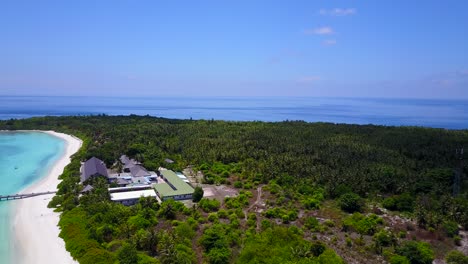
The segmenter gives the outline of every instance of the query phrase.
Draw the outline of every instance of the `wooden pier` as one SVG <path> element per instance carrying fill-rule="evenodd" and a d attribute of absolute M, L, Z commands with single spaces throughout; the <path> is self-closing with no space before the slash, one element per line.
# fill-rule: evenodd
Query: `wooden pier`
<path fill-rule="evenodd" d="M 0 195 L 0 201 L 13 200 L 28 198 L 37 196 L 56 193 L 56 191 L 49 191 L 47 192 L 30 193 L 24 194 L 5 195 Z"/>

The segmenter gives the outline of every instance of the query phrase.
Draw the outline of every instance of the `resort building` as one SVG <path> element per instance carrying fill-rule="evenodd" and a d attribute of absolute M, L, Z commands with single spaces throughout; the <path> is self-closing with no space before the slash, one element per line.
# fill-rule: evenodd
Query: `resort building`
<path fill-rule="evenodd" d="M 136 204 L 141 197 L 154 197 L 156 200 L 156 194 L 154 190 L 152 189 L 147 190 L 134 191 L 126 192 L 110 193 L 111 199 L 114 202 L 120 203 L 127 206 L 134 205 Z"/>
<path fill-rule="evenodd" d="M 125 155 L 120 156 L 120 160 L 123 165 L 121 173 L 114 173 L 108 176 L 109 183 L 113 183 L 120 187 L 127 187 L 143 185 L 150 185 L 157 182 L 158 177 L 157 173 L 153 171 L 149 171 L 144 167 L 138 161 L 131 159 Z"/>
<path fill-rule="evenodd" d="M 129 169 L 132 176 L 133 177 L 140 177 L 151 176 L 150 172 L 147 171 L 143 166 L 139 165 L 134 165 Z"/>
<path fill-rule="evenodd" d="M 153 197 L 160 202 L 160 201 L 155 192 L 150 186 L 135 186 L 134 187 L 130 187 L 108 188 L 111 197 L 111 201 L 118 203 L 120 203 L 124 205 L 129 206 L 136 204 L 141 197 Z"/>
<path fill-rule="evenodd" d="M 101 160 L 95 157 L 92 157 L 92 158 L 83 163 L 80 169 L 81 170 L 81 174 L 80 181 L 82 183 L 92 177 L 97 177 L 99 176 L 108 177 L 108 174 L 107 169 L 105 163 Z"/>
<path fill-rule="evenodd" d="M 163 181 L 164 182 L 158 183 L 153 185 L 155 190 L 159 197 L 163 201 L 168 199 L 181 200 L 192 199 L 192 194 L 193 196 L 194 189 L 174 172 L 171 170 L 164 170 L 160 169 L 160 175 Z"/>
<path fill-rule="evenodd" d="M 120 158 L 120 160 L 123 165 L 122 171 L 125 172 L 130 172 L 131 168 L 137 165 L 139 165 L 141 164 L 137 161 L 133 159 L 131 159 L 127 156 L 126 155 L 122 155 Z"/>

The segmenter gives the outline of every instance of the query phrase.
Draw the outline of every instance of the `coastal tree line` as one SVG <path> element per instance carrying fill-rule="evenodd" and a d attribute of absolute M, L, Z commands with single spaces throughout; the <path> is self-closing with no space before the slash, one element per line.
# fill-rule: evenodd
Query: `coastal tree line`
<path fill-rule="evenodd" d="M 206 120 L 175 120 L 143 116 L 100 116 L 48 117 L 0 121 L 0 129 L 18 130 L 23 129 L 53 130 L 79 136 L 84 142 L 83 147 L 74 157 L 64 172 L 58 194 L 50 204 L 63 212 L 60 223 L 67 248 L 81 263 L 158 263 L 196 263 L 203 260 L 213 263 L 245 263 L 259 252 L 274 252 L 262 248 L 262 241 L 270 241 L 272 246 L 286 244 L 296 250 L 285 252 L 278 249 L 266 263 L 299 263 L 319 263 L 325 257 L 341 259 L 326 246 L 305 238 L 309 232 L 326 232 L 327 224 L 319 225 L 311 218 L 299 219 L 297 212 L 316 210 L 327 201 L 332 201 L 346 213 L 365 213 L 366 203 L 375 202 L 392 211 L 405 213 L 416 219 L 421 228 L 446 231 L 448 237 L 457 241 L 458 225 L 468 229 L 467 169 L 463 169 L 460 195 L 452 197 L 454 169 L 460 164 L 454 149 L 468 145 L 468 131 L 406 127 L 367 126 L 293 121 L 271 123 L 263 122 L 233 122 Z M 241 214 L 251 198 L 246 192 L 238 199 L 225 201 L 209 210 L 212 202 L 202 199 L 199 204 L 200 208 L 186 208 L 178 202 L 169 202 L 158 205 L 146 200 L 131 208 L 109 203 L 105 183 L 97 179 L 92 184 L 96 187 L 94 193 L 79 198 L 79 162 L 96 155 L 110 167 L 123 152 L 139 160 L 149 169 L 154 170 L 162 165 L 178 171 L 190 165 L 204 173 L 206 182 L 216 184 L 230 184 L 248 192 L 258 186 L 265 186 L 271 198 L 271 208 L 259 219 Z M 393 249 L 389 258 L 412 260 L 405 250 L 405 244 L 384 243 Z M 357 217 L 339 223 L 351 230 L 366 230 L 361 225 L 372 220 Z M 380 227 L 376 221 L 373 233 L 363 231 L 362 235 L 373 236 Z M 406 245 L 417 249 L 426 250 L 422 245 Z M 176 162 L 170 164 L 164 162 L 167 157 Z M 298 226 L 307 231 L 295 230 L 292 226 Z"/>

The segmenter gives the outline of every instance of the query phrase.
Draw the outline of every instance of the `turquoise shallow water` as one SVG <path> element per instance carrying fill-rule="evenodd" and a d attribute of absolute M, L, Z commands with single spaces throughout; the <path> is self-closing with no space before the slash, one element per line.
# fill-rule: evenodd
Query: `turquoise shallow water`
<path fill-rule="evenodd" d="M 45 133 L 35 132 L 0 132 L 0 193 L 1 195 L 18 193 L 46 175 L 53 164 L 63 153 L 65 144 L 63 140 Z M 11 263 L 11 259 L 15 257 L 12 248 L 12 241 L 10 231 L 10 220 L 13 201 L 2 201 L 0 204 L 0 263 Z"/>

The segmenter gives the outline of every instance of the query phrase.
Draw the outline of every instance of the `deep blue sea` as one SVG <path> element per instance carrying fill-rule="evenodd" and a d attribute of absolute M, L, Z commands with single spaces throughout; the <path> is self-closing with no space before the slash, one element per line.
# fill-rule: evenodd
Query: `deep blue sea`
<path fill-rule="evenodd" d="M 0 179 L 2 183 L 0 186 L 0 195 L 4 195 L 20 193 L 24 189 L 40 179 L 48 172 L 56 160 L 62 155 L 66 143 L 61 139 L 45 133 L 37 132 L 0 132 Z M 11 219 L 13 207 L 15 206 L 16 200 L 0 201 L 0 263 L 13 263 L 10 259 L 16 259 L 18 253 L 13 250 L 13 237 L 11 233 L 12 225 Z"/>
<path fill-rule="evenodd" d="M 206 119 L 244 121 L 258 120 L 265 121 L 303 120 L 309 122 L 324 122 L 358 124 L 370 124 L 400 126 L 420 126 L 453 129 L 468 129 L 468 100 L 405 99 L 353 98 L 282 97 L 114 97 L 36 97 L 0 96 L 0 119 L 21 118 L 50 115 L 87 115 L 94 114 L 125 115 L 132 114 L 184 119 Z"/>

